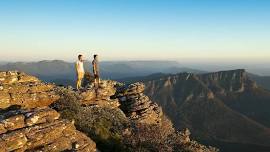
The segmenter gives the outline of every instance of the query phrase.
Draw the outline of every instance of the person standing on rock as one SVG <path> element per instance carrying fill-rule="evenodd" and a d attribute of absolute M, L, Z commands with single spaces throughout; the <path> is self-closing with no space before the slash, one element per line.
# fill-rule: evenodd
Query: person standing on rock
<path fill-rule="evenodd" d="M 94 60 L 92 62 L 93 70 L 94 78 L 94 82 L 95 88 L 98 88 L 100 81 L 99 69 L 98 56 L 96 53 L 94 56 Z"/>
<path fill-rule="evenodd" d="M 75 65 L 77 77 L 76 86 L 76 87 L 78 91 L 81 87 L 82 80 L 84 77 L 85 72 L 84 71 L 83 59 L 83 55 L 79 54 L 81 55 L 78 55 L 78 61 L 76 61 Z"/>

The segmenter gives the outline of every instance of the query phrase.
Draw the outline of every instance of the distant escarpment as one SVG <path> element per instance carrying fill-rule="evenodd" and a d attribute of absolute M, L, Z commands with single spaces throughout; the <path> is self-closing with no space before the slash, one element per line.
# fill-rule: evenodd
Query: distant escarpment
<path fill-rule="evenodd" d="M 243 92 L 249 89 L 252 89 L 257 88 L 256 82 L 251 80 L 248 76 L 244 69 L 240 69 L 238 70 L 224 71 L 212 73 L 205 74 L 199 75 L 199 79 L 205 83 L 208 88 L 209 88 L 215 93 L 220 93 L 222 94 L 230 92 L 235 92 L 235 93 L 239 92 Z"/>
<path fill-rule="evenodd" d="M 145 93 L 147 95 L 154 101 L 155 101 L 163 108 L 163 112 L 172 120 L 177 129 L 185 128 L 189 128 L 195 137 L 202 141 L 212 142 L 214 141 L 230 143 L 252 144 L 270 147 L 270 110 L 270 92 L 256 85 L 256 82 L 251 79 L 245 71 L 245 70 L 240 69 L 238 70 L 225 71 L 203 74 L 182 73 L 171 75 L 163 75 L 152 79 L 148 77 L 142 80 L 146 86 Z"/>

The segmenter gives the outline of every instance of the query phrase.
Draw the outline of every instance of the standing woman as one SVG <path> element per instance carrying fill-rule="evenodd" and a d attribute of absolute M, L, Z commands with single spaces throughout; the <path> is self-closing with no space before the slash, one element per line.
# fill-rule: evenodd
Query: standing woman
<path fill-rule="evenodd" d="M 100 80 L 99 69 L 98 56 L 96 53 L 94 56 L 94 60 L 92 62 L 93 69 L 94 79 L 95 77 L 94 82 L 95 88 L 98 88 L 99 86 Z"/>

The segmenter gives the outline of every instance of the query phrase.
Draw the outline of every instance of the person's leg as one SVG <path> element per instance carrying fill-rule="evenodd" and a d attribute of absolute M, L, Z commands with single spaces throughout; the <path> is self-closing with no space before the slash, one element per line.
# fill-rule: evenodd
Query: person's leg
<path fill-rule="evenodd" d="M 82 83 L 85 75 L 85 73 L 81 73 L 81 81 L 80 79 L 81 83 L 80 81 L 80 87 L 82 87 Z"/>
<path fill-rule="evenodd" d="M 97 78 L 95 78 L 94 81 L 94 86 L 97 90 L 98 87 L 97 82 Z"/>
<path fill-rule="evenodd" d="M 82 88 L 81 87 L 81 79 L 79 79 L 78 85 L 78 89 Z"/>
<path fill-rule="evenodd" d="M 80 89 L 81 87 L 82 80 L 84 76 L 84 73 L 79 73 L 78 80 L 78 88 L 76 89 Z"/>
<path fill-rule="evenodd" d="M 77 74 L 76 85 L 76 89 L 78 90 L 80 86 L 79 84 L 80 82 L 79 74 Z"/>
<path fill-rule="evenodd" d="M 97 75 L 97 83 L 99 87 L 100 81 L 100 77 L 101 76 Z"/>
<path fill-rule="evenodd" d="M 100 78 L 98 74 L 96 76 L 95 74 L 95 78 L 94 85 L 95 83 L 95 88 L 99 88 L 100 80 Z"/>
<path fill-rule="evenodd" d="M 94 87 L 96 98 L 98 97 L 98 85 L 97 76 L 98 75 L 94 74 Z"/>

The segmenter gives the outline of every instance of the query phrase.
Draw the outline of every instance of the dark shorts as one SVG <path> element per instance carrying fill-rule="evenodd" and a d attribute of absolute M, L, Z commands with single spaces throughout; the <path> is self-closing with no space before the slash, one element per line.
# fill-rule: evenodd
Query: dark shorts
<path fill-rule="evenodd" d="M 96 78 L 100 78 L 99 74 L 95 74 L 94 77 Z"/>

